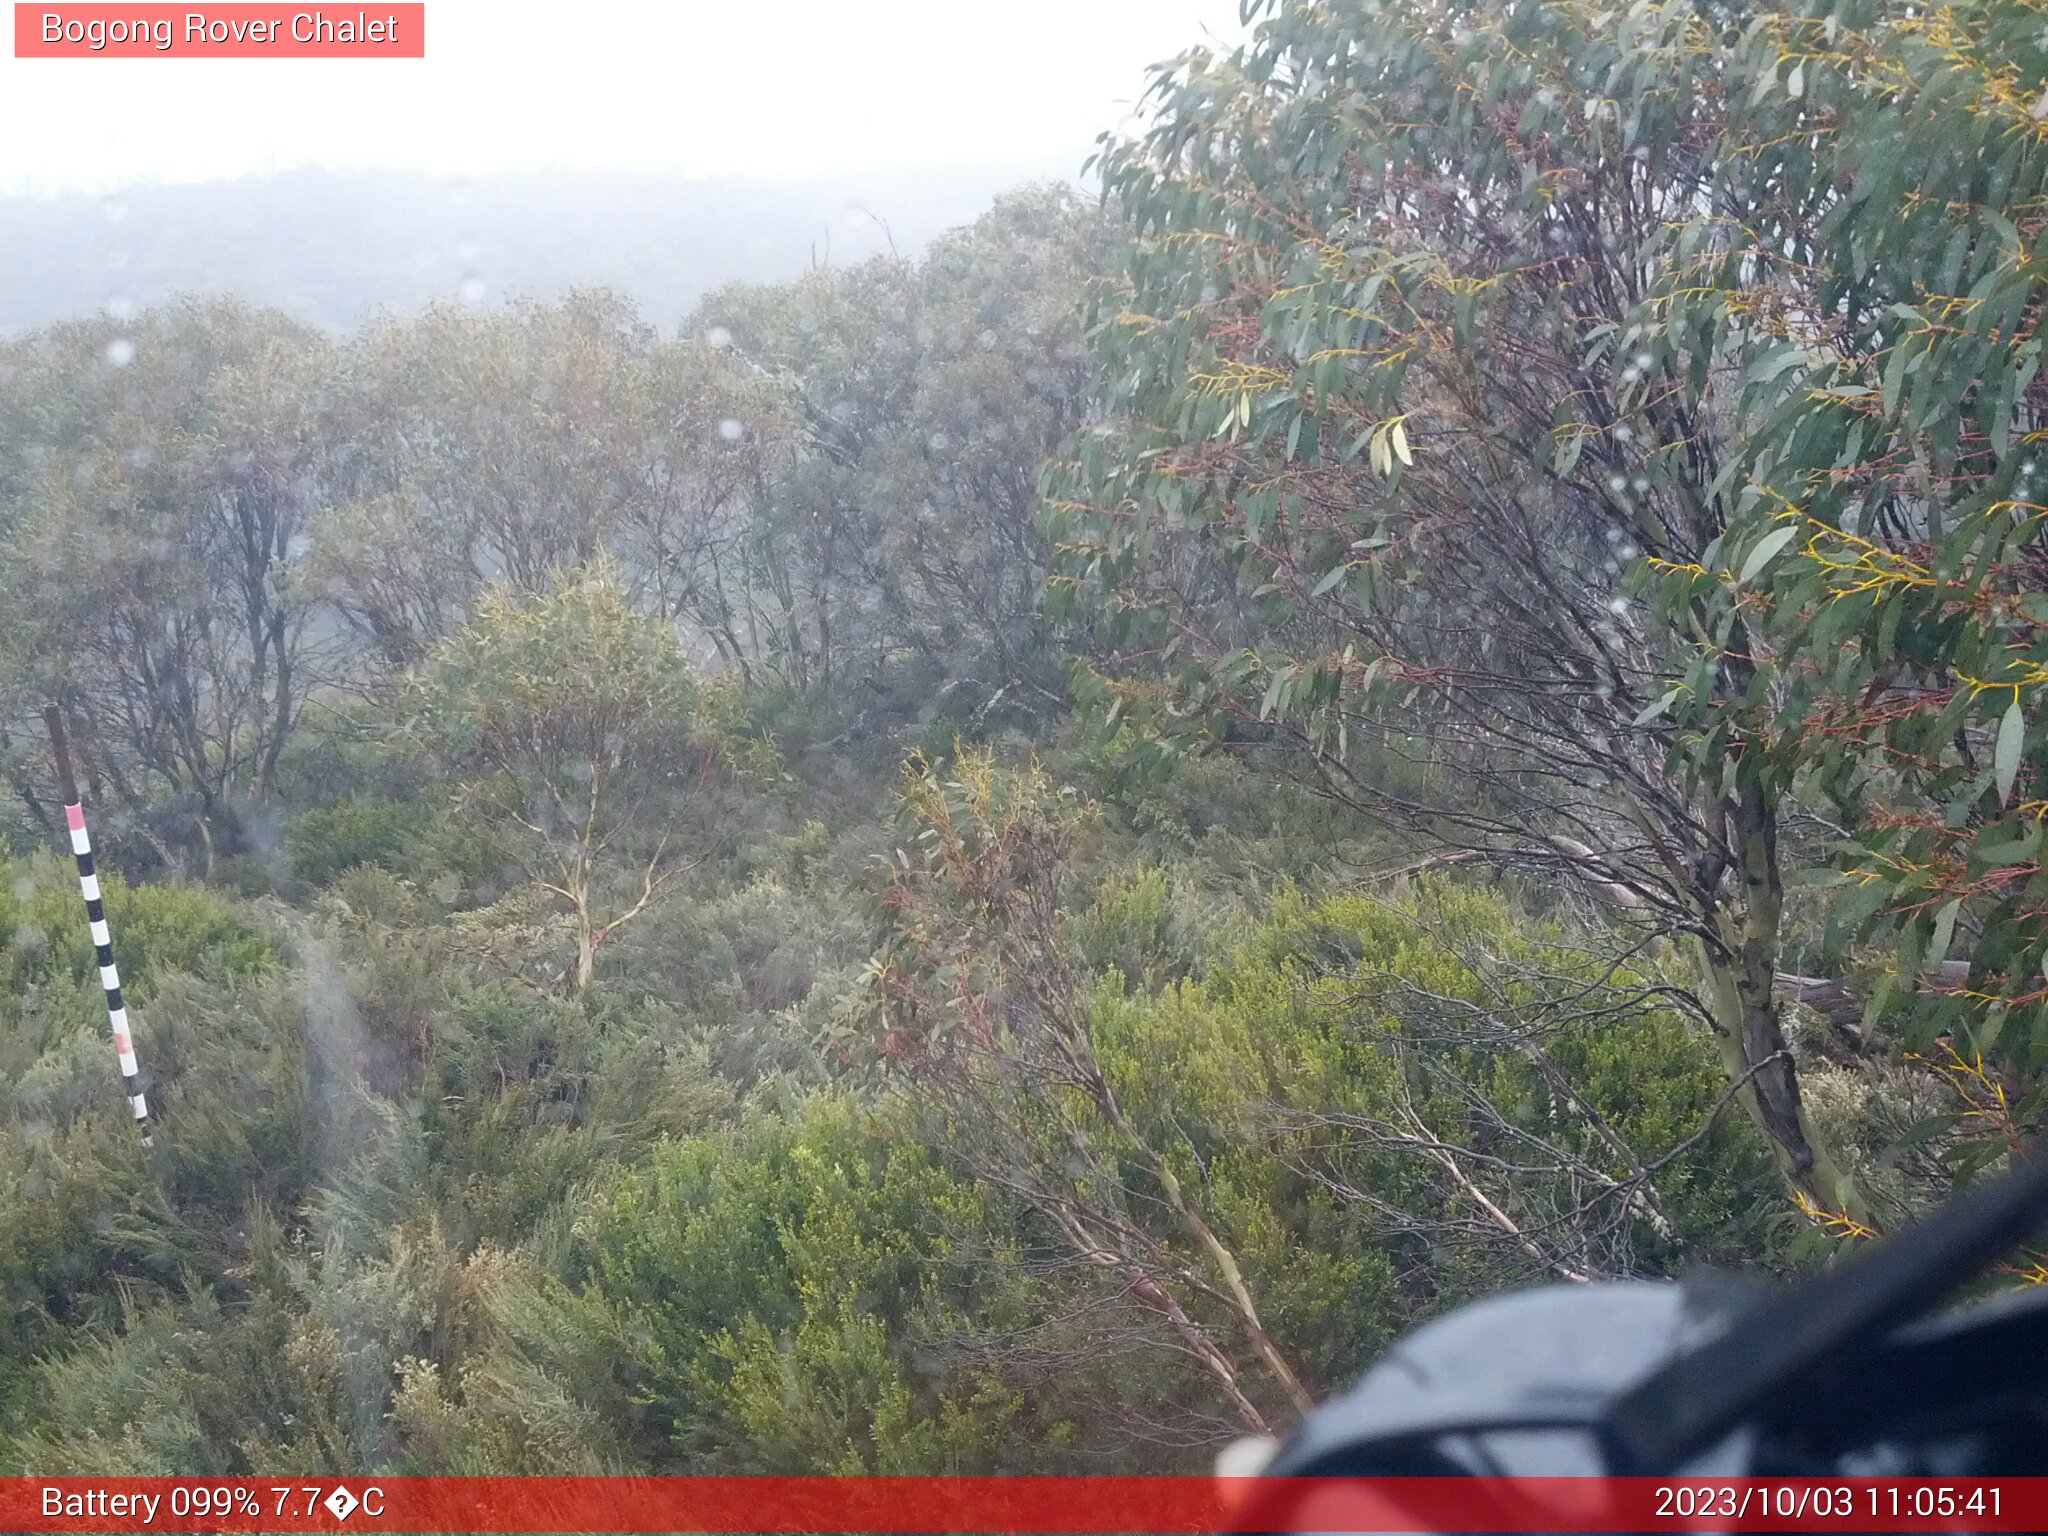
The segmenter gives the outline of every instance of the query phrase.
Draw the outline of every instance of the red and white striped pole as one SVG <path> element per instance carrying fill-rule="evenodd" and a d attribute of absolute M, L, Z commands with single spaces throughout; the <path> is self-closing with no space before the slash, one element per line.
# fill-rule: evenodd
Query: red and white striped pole
<path fill-rule="evenodd" d="M 117 968 L 80 797 L 73 775 L 61 713 L 55 704 L 44 709 L 65 804 L 65 814 L 109 1017 L 109 1022 L 125 1091 L 145 1147 L 152 1145 L 145 1094 L 142 1089 Z"/>

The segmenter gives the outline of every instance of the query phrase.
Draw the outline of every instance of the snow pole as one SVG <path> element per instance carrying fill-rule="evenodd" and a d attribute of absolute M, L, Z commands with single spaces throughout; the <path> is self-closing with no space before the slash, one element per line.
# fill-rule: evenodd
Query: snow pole
<path fill-rule="evenodd" d="M 61 711 L 53 704 L 44 708 L 65 807 L 65 814 L 109 1018 L 109 1022 L 124 1088 L 145 1148 L 152 1145 L 146 1099 L 141 1083 L 124 1001 L 79 791 L 75 783 Z"/>

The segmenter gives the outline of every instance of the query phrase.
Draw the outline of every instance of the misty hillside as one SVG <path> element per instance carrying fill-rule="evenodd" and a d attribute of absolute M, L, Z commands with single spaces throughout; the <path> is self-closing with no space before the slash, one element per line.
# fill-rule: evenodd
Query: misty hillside
<path fill-rule="evenodd" d="M 0 197 L 0 333 L 115 308 L 144 308 L 179 292 L 230 292 L 331 329 L 344 329 L 379 307 L 405 311 L 445 297 L 556 296 L 576 285 L 616 286 L 657 321 L 672 321 L 708 289 L 733 279 L 783 281 L 816 262 L 856 260 L 894 246 L 907 255 L 984 211 L 997 193 L 1027 180 L 1059 179 L 1070 164 L 877 173 L 859 180 L 810 183 L 691 181 L 661 174 L 554 172 L 486 179 L 444 178 L 411 173 L 305 170 L 212 183 L 141 187 L 114 194 Z"/>
<path fill-rule="evenodd" d="M 2019 1488 L 2048 1443 L 2048 1160 L 2048 40 L 2022 0 L 1811 7 L 1270 0 L 1242 51 L 1161 74 L 1094 166 L 1103 196 L 1006 173 L 805 189 L 560 176 L 487 183 L 307 175 L 0 211 L 0 1093 L 0 1530 L 71 1531 L 98 1515 L 29 1516 L 28 1478 L 179 1477 L 170 1524 L 334 1533 L 270 1502 L 300 1478 L 1207 1476 L 1213 1513 L 1283 1435 L 1281 1473 L 1624 1469 L 1760 1469 L 1820 1491 L 1873 1468 Z M 1390 1501 L 1232 1505 L 1245 1529 L 1658 1529 L 1648 1503 L 1441 1519 Z M 970 1487 L 942 1521 L 810 1496 L 674 1526 L 1029 1530 L 1008 1497 Z M 671 1528 L 537 1502 L 477 1496 L 499 1529 Z M 456 1527 L 451 1507 L 395 1498 L 347 1533 Z M 1079 1527 L 1212 1529 L 1119 1499 Z M 800 101 L 787 64 L 766 61 L 763 100 Z"/>

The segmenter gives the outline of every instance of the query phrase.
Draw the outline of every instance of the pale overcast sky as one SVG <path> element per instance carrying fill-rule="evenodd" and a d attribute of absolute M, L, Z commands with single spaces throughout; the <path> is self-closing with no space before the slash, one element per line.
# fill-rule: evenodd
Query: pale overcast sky
<path fill-rule="evenodd" d="M 1097 133 L 1125 121 L 1145 83 L 1145 66 L 1199 43 L 1238 40 L 1238 0 L 681 0 L 428 0 L 426 60 L 52 60 L 0 57 L 0 191 L 104 190 L 146 180 L 195 181 L 299 166 L 396 167 L 463 176 L 567 166 L 673 171 L 689 176 L 806 179 L 884 168 L 1023 163 L 1084 156 Z"/>

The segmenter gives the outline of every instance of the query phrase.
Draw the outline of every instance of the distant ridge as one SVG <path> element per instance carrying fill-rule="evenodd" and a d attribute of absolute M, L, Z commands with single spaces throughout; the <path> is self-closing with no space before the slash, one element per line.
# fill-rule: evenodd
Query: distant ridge
<path fill-rule="evenodd" d="M 732 280 L 784 281 L 814 263 L 856 261 L 894 247 L 906 255 L 984 211 L 998 194 L 1026 181 L 1075 180 L 1084 150 L 1066 162 L 905 172 L 810 183 L 690 180 L 657 173 L 559 171 L 461 180 L 406 172 L 302 170 L 216 182 L 138 187 L 115 194 L 0 195 L 0 335 L 127 305 L 144 307 L 184 292 L 230 292 L 328 328 L 347 330 L 380 309 L 407 311 L 439 298 L 553 296 L 573 286 L 610 286 L 630 295 L 650 321 L 670 326 L 707 291 Z"/>

